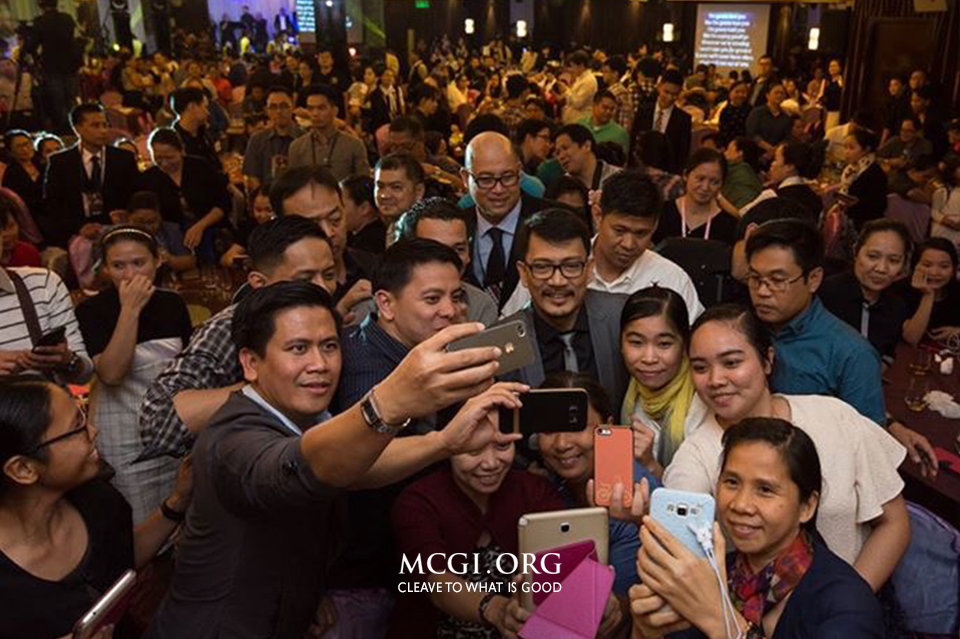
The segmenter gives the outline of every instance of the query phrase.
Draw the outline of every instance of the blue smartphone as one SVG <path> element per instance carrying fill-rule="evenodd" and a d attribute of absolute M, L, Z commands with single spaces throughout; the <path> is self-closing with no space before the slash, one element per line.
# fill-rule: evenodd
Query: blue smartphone
<path fill-rule="evenodd" d="M 698 557 L 706 558 L 706 554 L 698 539 L 695 531 L 702 530 L 708 531 L 712 543 L 715 512 L 715 503 L 712 495 L 662 488 L 658 488 L 651 494 L 650 516 L 667 530 L 679 541 Z"/>

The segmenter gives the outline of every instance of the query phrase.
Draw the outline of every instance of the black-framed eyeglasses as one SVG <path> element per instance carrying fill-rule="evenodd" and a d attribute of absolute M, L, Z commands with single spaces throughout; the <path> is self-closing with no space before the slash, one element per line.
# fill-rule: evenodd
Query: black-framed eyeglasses
<path fill-rule="evenodd" d="M 520 172 L 509 172 L 498 176 L 486 175 L 479 176 L 472 173 L 469 173 L 479 188 L 486 190 L 494 189 L 498 182 L 505 188 L 509 188 L 517 185 L 520 181 Z"/>
<path fill-rule="evenodd" d="M 81 433 L 88 433 L 88 421 L 87 410 L 82 404 L 78 404 L 78 415 L 75 421 L 79 423 L 78 426 L 62 434 L 42 442 L 31 448 L 28 452 L 32 453 L 58 442 Z"/>
<path fill-rule="evenodd" d="M 558 269 L 566 279 L 574 279 L 583 275 L 586 265 L 585 261 L 569 261 L 558 264 L 543 262 L 528 263 L 524 262 L 531 275 L 536 279 L 545 280 L 551 279 Z"/>
<path fill-rule="evenodd" d="M 806 276 L 805 272 L 793 278 L 773 278 L 763 277 L 757 274 L 753 273 L 746 276 L 747 283 L 749 288 L 758 291 L 763 284 L 771 291 L 775 293 L 781 293 L 787 290 L 788 287 Z"/>

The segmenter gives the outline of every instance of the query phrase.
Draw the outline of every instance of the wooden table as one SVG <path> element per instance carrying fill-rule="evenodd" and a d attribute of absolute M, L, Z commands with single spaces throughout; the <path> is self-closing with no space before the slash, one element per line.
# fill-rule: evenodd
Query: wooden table
<path fill-rule="evenodd" d="M 218 266 L 205 266 L 198 270 L 182 272 L 173 288 L 177 290 L 191 310 L 191 317 L 195 327 L 210 317 L 216 314 L 231 304 L 234 292 L 242 285 L 246 278 L 245 272 L 235 269 L 228 269 Z M 206 309 L 202 314 L 197 314 L 195 309 Z"/>
<path fill-rule="evenodd" d="M 902 343 L 897 350 L 894 363 L 887 371 L 884 377 L 884 394 L 888 412 L 900 421 L 926 437 L 932 445 L 958 455 L 957 438 L 960 431 L 960 419 L 949 419 L 930 409 L 915 413 L 907 408 L 904 399 L 912 374 L 908 365 L 913 361 L 915 349 Z M 919 465 L 907 458 L 901 467 L 906 482 L 905 497 L 931 510 L 960 529 L 960 475 L 949 472 L 942 468 L 935 480 L 922 477 L 919 471 Z M 960 403 L 960 362 L 955 362 L 954 373 L 948 376 L 932 370 L 926 375 L 930 390 L 939 390 L 949 393 Z"/>

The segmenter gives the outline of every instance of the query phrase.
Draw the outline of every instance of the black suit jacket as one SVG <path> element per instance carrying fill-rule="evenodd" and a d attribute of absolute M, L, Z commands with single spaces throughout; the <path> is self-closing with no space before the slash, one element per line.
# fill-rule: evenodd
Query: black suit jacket
<path fill-rule="evenodd" d="M 518 239 L 519 233 L 527 219 L 537 212 L 555 205 L 552 202 L 534 197 L 521 191 L 521 207 L 510 255 L 507 259 L 506 270 L 498 304 L 500 310 L 516 288 L 519 282 L 519 275 L 516 263 L 523 258 L 519 253 L 519 244 Z M 473 206 L 469 211 L 469 218 L 473 227 L 470 231 L 471 238 L 471 256 L 476 255 L 476 235 L 477 207 Z M 473 263 L 466 268 L 465 279 L 479 288 L 483 288 L 483 282 L 477 280 Z"/>
<path fill-rule="evenodd" d="M 674 106 L 667 124 L 665 133 L 669 147 L 668 166 L 662 168 L 674 174 L 682 174 L 686 162 L 690 152 L 692 121 L 690 115 L 684 111 L 678 106 Z M 638 139 L 644 132 L 653 130 L 656 102 L 650 102 L 641 106 L 634 122 L 632 137 L 633 164 L 639 164 L 638 160 L 640 149 Z"/>
<path fill-rule="evenodd" d="M 380 127 L 391 122 L 389 102 L 382 89 L 378 86 L 369 93 L 367 100 L 369 105 L 368 116 L 368 132 L 373 133 Z M 400 92 L 400 113 L 405 112 L 405 102 Z"/>
<path fill-rule="evenodd" d="M 36 220 L 47 245 L 66 248 L 70 237 L 77 233 L 82 225 L 88 222 L 110 224 L 109 212 L 126 208 L 132 195 L 140 173 L 134 155 L 129 151 L 112 147 L 105 147 L 105 164 L 101 189 L 103 200 L 103 211 L 101 215 L 89 218 L 85 217 L 82 192 L 86 174 L 83 165 L 81 152 L 78 144 L 49 156 L 44 183 L 44 194 L 45 206 Z"/>

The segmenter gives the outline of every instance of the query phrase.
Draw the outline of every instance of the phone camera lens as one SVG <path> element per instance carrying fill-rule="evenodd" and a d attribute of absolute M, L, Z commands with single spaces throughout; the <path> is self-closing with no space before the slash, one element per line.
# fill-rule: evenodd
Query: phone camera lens
<path fill-rule="evenodd" d="M 688 510 L 686 506 L 681 505 L 677 507 L 677 515 L 681 517 L 685 517 L 687 514 Z"/>
<path fill-rule="evenodd" d="M 561 533 L 569 533 L 570 531 L 570 524 L 565 522 L 560 524 L 559 528 Z"/>
<path fill-rule="evenodd" d="M 525 337 L 526 333 L 526 329 L 525 326 L 521 324 L 517 328 L 517 335 L 520 337 Z"/>

